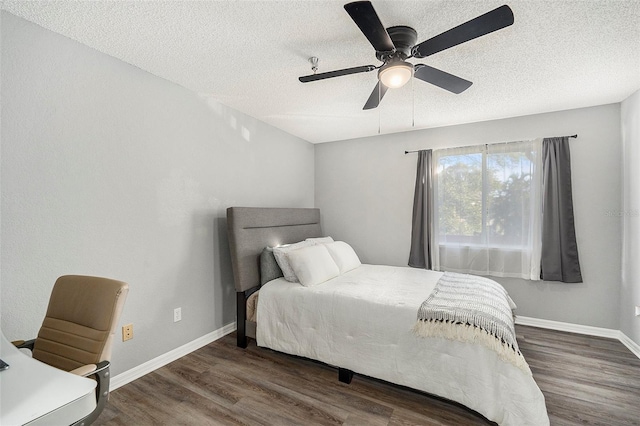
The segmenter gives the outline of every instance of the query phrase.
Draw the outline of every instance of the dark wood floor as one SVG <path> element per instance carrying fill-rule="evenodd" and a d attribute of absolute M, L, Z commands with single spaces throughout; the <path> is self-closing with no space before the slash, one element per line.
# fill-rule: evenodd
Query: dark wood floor
<path fill-rule="evenodd" d="M 235 347 L 235 334 L 231 334 L 112 392 L 109 403 L 95 425 L 311 425 L 488 425 L 486 420 L 458 405 L 390 384 L 356 375 L 350 385 L 338 382 L 336 369 L 314 362 L 259 348 L 252 341 L 246 351 Z M 516 326 L 519 344 L 545 397 L 552 425 L 640 425 L 640 360 L 618 341 L 522 326 Z"/>

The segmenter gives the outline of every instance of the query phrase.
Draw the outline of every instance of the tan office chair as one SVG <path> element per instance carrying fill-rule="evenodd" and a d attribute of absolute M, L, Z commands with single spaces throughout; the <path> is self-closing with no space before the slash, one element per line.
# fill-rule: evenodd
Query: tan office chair
<path fill-rule="evenodd" d="M 99 416 L 108 398 L 110 375 L 109 371 L 112 345 L 115 333 L 128 291 L 128 283 L 105 278 L 85 276 L 69 275 L 58 278 L 53 288 L 46 315 L 35 340 L 13 342 L 17 347 L 30 349 L 34 358 L 57 368 L 87 377 L 93 377 L 97 381 L 96 392 L 96 409 L 88 416 L 75 424 L 90 424 Z"/>

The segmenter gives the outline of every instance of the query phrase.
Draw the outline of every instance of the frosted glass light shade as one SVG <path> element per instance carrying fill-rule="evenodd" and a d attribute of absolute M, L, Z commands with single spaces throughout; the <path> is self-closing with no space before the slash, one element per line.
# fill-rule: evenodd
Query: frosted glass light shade
<path fill-rule="evenodd" d="M 383 66 L 380 70 L 378 75 L 380 82 L 389 88 L 399 88 L 405 85 L 413 76 L 414 68 L 412 64 L 402 61 L 391 62 Z"/>

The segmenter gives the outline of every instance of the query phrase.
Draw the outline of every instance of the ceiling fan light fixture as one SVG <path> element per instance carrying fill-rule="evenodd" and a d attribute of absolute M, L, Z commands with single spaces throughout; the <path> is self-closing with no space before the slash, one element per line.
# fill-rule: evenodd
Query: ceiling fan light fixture
<path fill-rule="evenodd" d="M 393 61 L 382 66 L 379 71 L 378 77 L 381 83 L 390 88 L 399 88 L 403 86 L 413 77 L 414 69 L 413 64 L 403 61 Z"/>

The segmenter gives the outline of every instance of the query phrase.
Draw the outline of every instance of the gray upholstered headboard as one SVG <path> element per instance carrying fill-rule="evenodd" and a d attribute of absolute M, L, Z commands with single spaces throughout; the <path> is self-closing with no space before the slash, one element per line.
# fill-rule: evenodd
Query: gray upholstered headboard
<path fill-rule="evenodd" d="M 262 251 L 265 247 L 298 242 L 306 238 L 322 236 L 320 221 L 320 210 L 313 208 L 266 208 L 244 207 L 229 207 L 227 211 L 227 221 L 228 233 L 235 287 L 237 292 L 243 292 L 260 285 L 259 258 Z"/>

